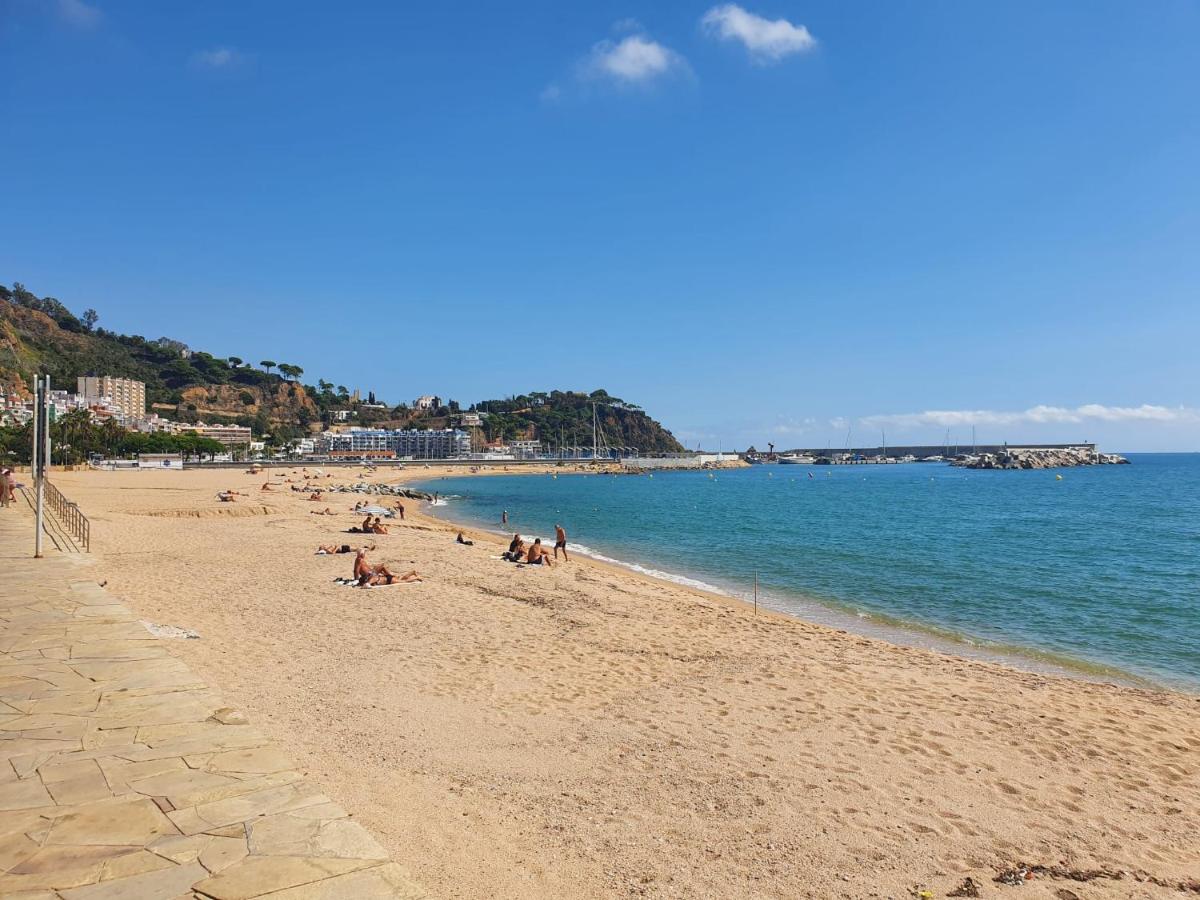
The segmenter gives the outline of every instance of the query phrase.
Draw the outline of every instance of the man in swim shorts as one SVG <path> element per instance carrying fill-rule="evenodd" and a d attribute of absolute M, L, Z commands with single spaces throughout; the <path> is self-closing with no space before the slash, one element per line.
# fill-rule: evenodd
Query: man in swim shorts
<path fill-rule="evenodd" d="M 531 565 L 544 565 L 548 567 L 552 566 L 549 553 L 544 548 L 541 543 L 541 539 L 537 538 L 528 550 L 526 558 L 527 563 Z"/>
<path fill-rule="evenodd" d="M 560 524 L 555 524 L 556 538 L 556 542 L 554 546 L 554 557 L 557 561 L 559 548 L 562 550 L 564 561 L 569 561 L 569 557 L 567 554 L 567 536 L 565 530 Z"/>

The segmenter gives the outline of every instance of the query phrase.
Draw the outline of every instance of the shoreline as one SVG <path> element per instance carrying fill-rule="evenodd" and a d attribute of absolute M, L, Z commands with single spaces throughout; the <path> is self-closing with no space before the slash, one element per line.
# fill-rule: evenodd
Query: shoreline
<path fill-rule="evenodd" d="M 1161 681 L 1109 665 L 1020 644 L 1003 644 L 933 625 L 855 610 L 850 606 L 793 591 L 784 600 L 767 593 L 760 594 L 758 608 L 797 621 L 892 644 L 897 647 L 939 653 L 968 660 L 1007 666 L 1035 674 L 1145 690 L 1160 690 L 1200 696 L 1200 685 Z M 736 603 L 753 610 L 753 601 L 732 588 L 707 582 L 688 573 L 675 573 L 651 563 L 631 562 L 582 545 L 571 548 L 592 563 L 613 568 L 622 572 Z M 508 533 L 479 522 L 462 522 L 451 518 L 452 513 L 435 512 L 432 507 L 420 513 L 429 519 L 487 536 L 504 547 Z M 436 479 L 494 476 L 545 475 L 542 470 L 439 474 Z M 398 482 L 430 493 L 428 485 L 419 478 Z M 452 508 L 444 497 L 436 509 Z M 585 473 L 556 471 L 552 474 L 573 475 Z M 801 607 L 798 611 L 784 607 L 788 603 Z M 530 534 L 528 538 L 542 537 L 545 543 L 546 535 Z"/>
<path fill-rule="evenodd" d="M 504 538 L 478 527 L 461 528 L 477 545 L 456 545 L 458 527 L 421 502 L 404 500 L 408 515 L 372 541 L 371 561 L 418 569 L 422 583 L 364 590 L 337 586 L 331 577 L 349 574 L 350 558 L 312 555 L 317 544 L 356 542 L 345 530 L 360 520 L 348 508 L 370 495 L 329 494 L 317 505 L 279 481 L 296 469 L 271 475 L 276 490 L 261 492 L 261 473 L 56 472 L 56 484 L 92 518 L 96 577 L 144 621 L 193 630 L 200 639 L 171 641 L 168 647 L 296 758 L 297 767 L 374 834 L 434 897 L 602 900 L 611 896 L 694 897 L 906 896 L 927 889 L 943 897 L 969 877 L 987 890 L 997 873 L 1023 864 L 1125 872 L 1124 880 L 1088 882 L 1088 900 L 1177 896 L 1200 859 L 1197 697 L 1050 675 L 860 636 L 741 602 L 581 556 L 564 566 L 518 568 L 497 559 Z M 1024 888 L 1032 900 L 1053 900 L 1060 876 L 1042 875 Z M 396 473 L 335 474 L 325 483 L 396 482 Z M 216 490 L 244 491 L 234 504 L 216 502 Z M 403 472 L 407 481 L 438 478 L 440 471 Z"/>

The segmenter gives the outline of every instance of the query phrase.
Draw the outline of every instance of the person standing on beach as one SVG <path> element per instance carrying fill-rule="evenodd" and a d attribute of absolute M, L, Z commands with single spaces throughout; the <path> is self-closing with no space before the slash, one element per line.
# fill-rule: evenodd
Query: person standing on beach
<path fill-rule="evenodd" d="M 554 546 L 554 557 L 557 561 L 559 548 L 561 548 L 564 561 L 569 561 L 569 557 L 567 553 L 567 536 L 565 531 L 561 524 L 555 524 L 556 542 Z"/>
<path fill-rule="evenodd" d="M 398 501 L 395 506 L 395 509 L 399 516 L 402 521 L 405 519 L 405 508 L 402 502 Z"/>
<path fill-rule="evenodd" d="M 502 525 L 507 525 L 508 521 L 508 514 L 507 510 L 502 510 Z"/>

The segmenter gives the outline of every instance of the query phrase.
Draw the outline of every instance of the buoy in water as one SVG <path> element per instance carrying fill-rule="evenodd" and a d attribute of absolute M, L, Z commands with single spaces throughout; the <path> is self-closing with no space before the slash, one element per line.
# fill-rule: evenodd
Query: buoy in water
<path fill-rule="evenodd" d="M 1060 474 L 1056 474 L 1056 480 L 1060 480 L 1059 481 L 1063 480 L 1063 476 Z"/>

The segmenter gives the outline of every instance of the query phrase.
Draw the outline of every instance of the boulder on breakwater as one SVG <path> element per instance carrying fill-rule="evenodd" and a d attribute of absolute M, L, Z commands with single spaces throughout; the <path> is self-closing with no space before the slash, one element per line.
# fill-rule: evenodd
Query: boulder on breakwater
<path fill-rule="evenodd" d="M 335 485 L 319 487 L 321 491 L 389 496 L 397 496 L 417 500 L 433 501 L 434 497 L 431 493 L 411 489 L 398 485 L 361 483 L 350 485 Z"/>
<path fill-rule="evenodd" d="M 1052 449 L 1013 448 L 995 453 L 987 453 L 954 461 L 953 465 L 971 469 L 1042 469 L 1099 465 L 1129 464 L 1129 460 L 1119 455 L 1101 453 L 1085 448 L 1062 448 Z"/>

